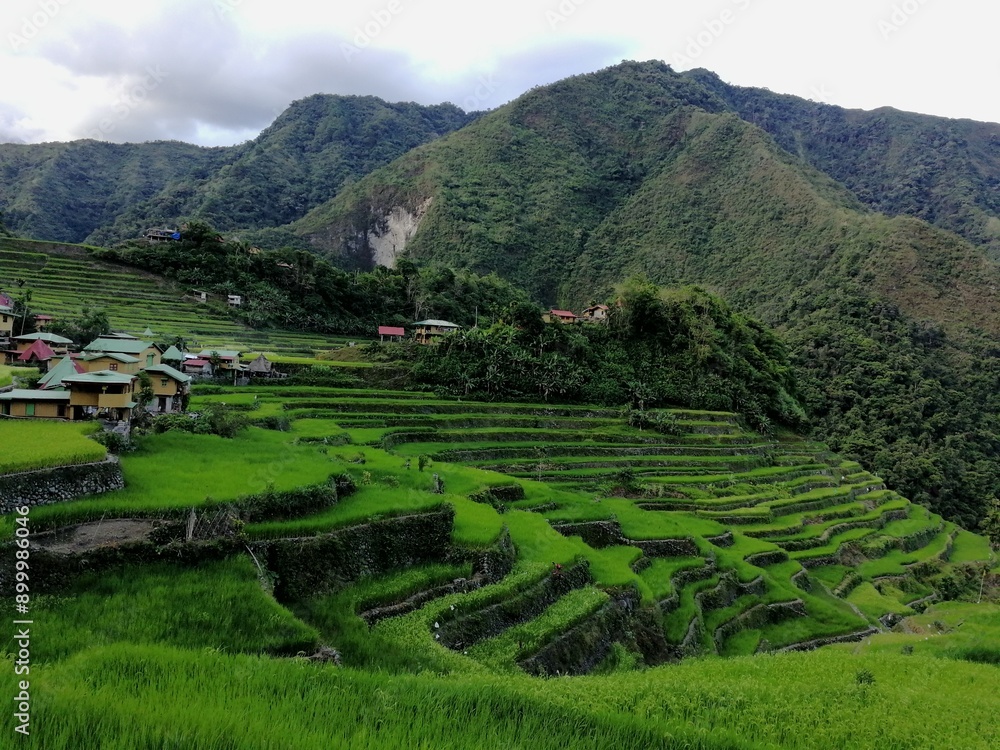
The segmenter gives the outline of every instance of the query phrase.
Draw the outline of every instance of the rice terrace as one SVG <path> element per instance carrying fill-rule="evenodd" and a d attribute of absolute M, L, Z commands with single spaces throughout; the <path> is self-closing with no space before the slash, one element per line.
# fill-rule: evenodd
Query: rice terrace
<path fill-rule="evenodd" d="M 670 435 L 629 426 L 616 408 L 462 401 L 425 392 L 279 385 L 234 387 L 196 386 L 190 409 L 196 412 L 224 403 L 252 425 L 234 438 L 169 431 L 140 438 L 139 449 L 120 457 L 126 489 L 32 509 L 32 744 L 39 747 L 457 747 L 807 747 L 990 748 L 999 743 L 996 606 L 955 620 L 940 588 L 945 581 L 980 575 L 996 562 L 986 542 L 886 489 L 881 480 L 818 444 L 781 431 L 772 439 L 747 430 L 732 413 L 669 409 Z M 73 424 L 2 422 L 3 433 L 43 427 L 50 466 L 82 460 Z M 137 538 L 90 537 L 87 546 L 73 546 L 74 536 L 118 518 L 149 522 Z M 14 539 L 19 517 L 4 515 L 3 535 Z M 4 470 L 25 468 L 15 453 Z"/>

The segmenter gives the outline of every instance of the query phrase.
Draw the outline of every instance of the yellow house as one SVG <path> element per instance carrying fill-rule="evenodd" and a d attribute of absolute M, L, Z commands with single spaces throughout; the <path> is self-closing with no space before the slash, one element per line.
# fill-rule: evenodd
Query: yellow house
<path fill-rule="evenodd" d="M 140 359 L 134 356 L 115 352 L 96 352 L 89 354 L 85 354 L 77 358 L 77 362 L 83 367 L 85 372 L 96 372 L 106 370 L 128 374 L 134 374 L 139 371 Z"/>
<path fill-rule="evenodd" d="M 134 400 L 136 394 L 138 378 L 134 375 L 105 370 L 74 375 L 63 379 L 63 384 L 70 390 L 69 419 L 82 419 L 89 415 L 94 416 L 103 415 L 120 421 L 129 419 L 136 404 Z"/>
<path fill-rule="evenodd" d="M 170 366 L 161 364 L 150 367 L 145 370 L 150 379 L 155 399 L 146 407 L 151 411 L 160 412 L 180 411 L 184 396 L 188 394 L 191 380 L 191 376 L 183 373 Z"/>
<path fill-rule="evenodd" d="M 14 312 L 11 306 L 0 304 L 0 340 L 4 340 L 9 339 L 12 334 L 15 318 Z"/>
<path fill-rule="evenodd" d="M 37 351 L 43 349 L 51 353 L 51 357 L 62 357 L 68 353 L 68 347 L 73 344 L 71 340 L 54 334 L 42 331 L 15 337 L 9 339 L 15 348 L 4 352 L 6 365 L 20 361 L 27 361 L 19 356 L 31 350 Z"/>
<path fill-rule="evenodd" d="M 442 320 L 430 319 L 414 323 L 415 332 L 414 337 L 415 341 L 420 344 L 428 344 L 435 343 L 447 334 L 457 330 L 461 327 L 456 324 Z"/>
<path fill-rule="evenodd" d="M 12 417 L 66 419 L 69 413 L 70 392 L 63 390 L 36 390 L 16 389 L 0 395 L 0 415 Z"/>
<path fill-rule="evenodd" d="M 138 360 L 138 370 L 142 370 L 148 367 L 160 364 L 161 351 L 153 342 L 130 338 L 122 338 L 109 336 L 99 338 L 86 345 L 83 350 L 84 354 L 113 353 L 128 355 Z"/>
<path fill-rule="evenodd" d="M 212 359 L 217 358 L 219 363 L 215 370 L 232 372 L 234 370 L 245 370 L 246 368 L 240 364 L 240 352 L 235 350 L 205 349 L 198 354 L 198 358 L 211 361 Z"/>

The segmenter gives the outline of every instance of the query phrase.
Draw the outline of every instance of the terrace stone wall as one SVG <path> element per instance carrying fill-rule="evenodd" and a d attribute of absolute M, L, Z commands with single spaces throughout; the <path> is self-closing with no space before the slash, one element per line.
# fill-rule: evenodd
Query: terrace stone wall
<path fill-rule="evenodd" d="M 33 506 L 51 504 L 75 499 L 87 495 L 124 489 L 125 483 L 118 460 L 112 455 L 103 461 L 95 463 L 56 467 L 39 470 L 4 475 L 0 476 L 0 513 L 6 514 L 21 506 Z"/>

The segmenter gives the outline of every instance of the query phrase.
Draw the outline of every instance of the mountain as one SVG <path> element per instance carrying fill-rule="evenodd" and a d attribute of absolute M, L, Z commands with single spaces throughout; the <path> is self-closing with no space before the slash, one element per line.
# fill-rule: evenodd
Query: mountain
<path fill-rule="evenodd" d="M 944 514 L 973 525 L 1000 490 L 1000 463 L 995 459 L 1000 422 L 996 336 L 1000 331 L 1000 270 L 989 257 L 989 242 L 975 242 L 900 210 L 895 217 L 874 212 L 859 187 L 853 190 L 735 111 L 731 93 L 705 84 L 704 75 L 678 74 L 662 63 L 627 63 L 532 91 L 453 134 L 421 147 L 355 183 L 290 227 L 320 253 L 350 267 L 393 262 L 398 256 L 501 274 L 528 289 L 538 301 L 574 306 L 611 297 L 620 281 L 637 272 L 662 285 L 701 284 L 780 330 L 790 343 L 818 435 L 885 476 L 892 486 Z M 870 184 L 895 172 L 890 163 Z"/>
<path fill-rule="evenodd" d="M 253 141 L 227 148 L 203 148 L 175 142 L 112 144 L 93 141 L 34 145 L 0 144 L 0 209 L 12 230 L 22 235 L 68 242 L 106 244 L 136 236 L 152 225 L 176 225 L 186 219 L 203 219 L 224 230 L 275 227 L 295 221 L 313 207 L 330 199 L 345 185 L 419 145 L 465 125 L 475 117 L 452 105 L 423 106 L 412 103 L 390 104 L 374 97 L 313 96 L 295 102 Z"/>
<path fill-rule="evenodd" d="M 160 142 L 140 144 L 115 144 L 86 140 L 67 143 L 50 143 L 34 145 L 0 144 L 0 210 L 9 229 L 18 235 L 62 242 L 83 242 L 98 228 L 112 224 L 127 208 L 152 198 L 170 181 L 205 179 L 225 163 L 229 149 L 200 147 L 177 142 Z"/>
<path fill-rule="evenodd" d="M 709 71 L 697 70 L 684 74 L 712 92 L 743 119 L 770 133 L 782 148 L 845 185 L 869 208 L 889 215 L 912 215 L 954 232 L 986 248 L 993 259 L 1000 259 L 1000 130 L 999 124 L 943 118 L 883 108 L 872 111 L 849 110 L 755 88 L 731 87 Z"/>

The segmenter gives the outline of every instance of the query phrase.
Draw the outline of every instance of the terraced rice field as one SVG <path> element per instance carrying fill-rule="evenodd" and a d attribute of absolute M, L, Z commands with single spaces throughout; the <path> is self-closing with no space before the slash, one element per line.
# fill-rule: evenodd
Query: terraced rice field
<path fill-rule="evenodd" d="M 33 732 L 42 747 L 160 747 L 164 738 L 191 747 L 299 747 L 688 747 L 697 748 L 820 747 L 993 748 L 997 743 L 995 670 L 996 656 L 997 607 L 935 602 L 933 571 L 979 576 L 996 562 L 983 538 L 954 527 L 884 488 L 880 480 L 818 445 L 789 435 L 772 440 L 745 431 L 731 414 L 674 411 L 680 428 L 670 436 L 629 428 L 615 410 L 564 406 L 457 402 L 422 393 L 279 386 L 264 388 L 198 388 L 192 407 L 220 400 L 273 427 L 288 417 L 288 431 L 254 427 L 233 439 L 173 432 L 143 437 L 139 451 L 121 457 L 126 490 L 32 509 L 32 616 L 45 626 L 32 633 Z M 114 537 L 107 529 L 148 526 L 165 541 L 187 522 L 197 528 L 235 509 L 240 515 L 236 538 L 209 530 L 202 544 Z M 62 587 L 44 592 L 46 568 L 61 547 L 77 550 L 61 561 Z M 866 641 L 813 654 L 777 653 L 863 637 Z M 0 539 L 11 539 L 14 523 L 0 516 Z M 17 650 L 12 632 L 0 647 L 9 659 Z M 531 675 L 586 675 L 578 679 L 536 680 Z M 322 663 L 331 655 L 319 646 L 336 648 L 339 666 Z M 909 630 L 886 632 L 900 618 Z M 738 658 L 688 659 L 705 654 Z"/>
<path fill-rule="evenodd" d="M 165 279 L 130 268 L 103 263 L 90 259 L 84 246 L 71 246 L 0 238 L 0 289 L 16 292 L 15 279 L 23 279 L 32 293 L 32 309 L 57 317 L 78 315 L 85 304 L 107 312 L 113 328 L 139 335 L 149 327 L 160 341 L 181 335 L 193 351 L 202 348 L 236 349 L 247 351 L 265 351 L 286 356 L 313 357 L 316 352 L 343 346 L 347 339 L 293 331 L 255 331 L 229 319 L 225 309 L 215 304 L 201 304 L 185 294 L 190 292 Z"/>
<path fill-rule="evenodd" d="M 772 440 L 744 430 L 732 414 L 674 411 L 679 434 L 665 435 L 629 428 L 616 410 L 573 406 L 457 402 L 406 392 L 386 393 L 312 388 L 199 397 L 198 401 L 254 399 L 261 414 L 286 414 L 299 440 L 341 446 L 342 459 L 358 450 L 376 485 L 385 470 L 400 475 L 404 487 L 429 485 L 429 472 L 443 478 L 445 498 L 456 507 L 455 540 L 484 547 L 508 532 L 519 559 L 512 575 L 467 593 L 447 593 L 373 624 L 367 637 L 417 648 L 425 660 L 442 665 L 471 660 L 493 669 L 520 668 L 536 674 L 557 662 L 567 667 L 559 649 L 590 631 L 606 632 L 616 610 L 635 606 L 652 613 L 670 651 L 678 656 L 708 653 L 731 655 L 800 648 L 818 639 L 855 639 L 884 628 L 881 617 L 908 613 L 933 601 L 934 593 L 910 574 L 921 562 L 968 563 L 991 559 L 986 543 L 886 489 L 881 480 L 813 443 L 788 435 Z M 269 537 L 327 530 L 337 512 L 323 517 L 247 527 L 252 536 Z M 536 604 L 520 608 L 531 615 L 469 636 L 469 623 L 493 619 L 498 602 L 513 599 Z M 610 656 L 623 635 L 602 639 L 594 651 L 570 659 L 570 672 L 590 672 Z M 539 592 L 571 569 L 578 578 L 557 596 Z M 364 596 L 352 600 L 359 611 L 338 613 L 336 631 L 364 608 Z M 367 510 L 389 510 L 394 500 L 381 496 Z M 397 595 L 399 602 L 422 592 L 415 583 Z M 452 644 L 440 628 L 466 634 Z M 334 604 L 313 602 L 304 607 L 327 611 Z M 336 594 L 341 604 L 353 594 Z"/>

